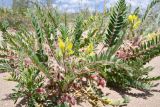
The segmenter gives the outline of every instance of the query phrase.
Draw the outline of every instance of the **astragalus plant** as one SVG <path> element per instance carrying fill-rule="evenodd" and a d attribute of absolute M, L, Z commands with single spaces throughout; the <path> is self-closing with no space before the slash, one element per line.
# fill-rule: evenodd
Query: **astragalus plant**
<path fill-rule="evenodd" d="M 3 38 L 9 50 L 13 57 L 7 57 L 9 61 L 6 62 L 10 69 L 5 68 L 11 72 L 12 78 L 9 79 L 19 82 L 14 91 L 13 98 L 16 100 L 21 97 L 25 99 L 29 107 L 43 106 L 46 107 L 66 107 L 77 104 L 84 101 L 88 101 L 95 107 L 101 107 L 104 105 L 122 105 L 126 103 L 126 100 L 122 100 L 114 101 L 108 98 L 104 92 L 101 89 L 106 87 L 106 85 L 126 89 L 134 88 L 142 90 L 149 90 L 153 85 L 151 81 L 159 79 L 160 77 L 149 77 L 148 73 L 152 69 L 148 67 L 143 66 L 154 57 L 160 54 L 160 45 L 159 47 L 160 37 L 157 36 L 151 40 L 142 42 L 144 43 L 134 47 L 133 43 L 128 50 L 124 45 L 126 42 L 127 30 L 132 32 L 128 34 L 134 34 L 134 29 L 140 26 L 140 19 L 135 15 L 127 16 L 127 8 L 125 0 L 119 0 L 114 8 L 110 12 L 110 16 L 108 25 L 108 29 L 101 26 L 92 27 L 99 20 L 98 16 L 93 16 L 85 21 L 82 15 L 79 15 L 76 20 L 74 26 L 70 27 L 67 26 L 66 22 L 61 21 L 61 16 L 56 11 L 54 12 L 42 9 L 38 5 L 35 12 L 31 11 L 29 12 L 34 31 L 27 31 L 25 26 L 21 26 L 15 34 L 8 32 L 7 27 L 1 23 L 1 29 L 3 32 Z M 105 44 L 100 49 L 96 49 L 101 43 Z M 132 22 L 132 20 L 138 20 L 137 24 Z M 15 66 L 11 66 L 11 60 L 14 65 Z M 84 34 L 85 30 L 89 33 Z M 2 63 L 2 65 L 6 65 Z"/>

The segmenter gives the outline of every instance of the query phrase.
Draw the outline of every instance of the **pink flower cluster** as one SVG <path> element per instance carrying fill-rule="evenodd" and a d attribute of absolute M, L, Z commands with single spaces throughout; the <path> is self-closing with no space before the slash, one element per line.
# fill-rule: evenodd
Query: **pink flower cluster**
<path fill-rule="evenodd" d="M 98 87 L 99 86 L 105 87 L 106 86 L 106 82 L 105 79 L 104 79 L 96 74 L 93 74 L 89 77 L 94 80 L 98 83 Z"/>
<path fill-rule="evenodd" d="M 46 93 L 45 89 L 43 88 L 37 88 L 36 91 L 37 93 L 42 94 Z"/>
<path fill-rule="evenodd" d="M 66 102 L 70 104 L 71 105 L 75 105 L 76 104 L 76 100 L 75 97 L 74 97 L 70 95 L 66 94 L 62 96 L 60 100 L 60 103 L 65 103 Z"/>

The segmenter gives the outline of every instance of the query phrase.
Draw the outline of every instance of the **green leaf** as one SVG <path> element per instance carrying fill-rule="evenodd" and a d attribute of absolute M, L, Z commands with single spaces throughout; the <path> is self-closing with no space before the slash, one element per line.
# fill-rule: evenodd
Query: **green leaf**
<path fill-rule="evenodd" d="M 114 8 L 112 12 L 110 17 L 110 21 L 108 27 L 106 37 L 106 41 L 105 39 L 106 44 L 110 47 L 116 44 L 119 39 L 121 38 L 120 35 L 121 37 L 120 33 L 122 30 L 123 28 L 124 30 L 124 26 L 126 22 L 126 5 L 125 0 L 119 0 L 119 1 L 115 7 Z"/>

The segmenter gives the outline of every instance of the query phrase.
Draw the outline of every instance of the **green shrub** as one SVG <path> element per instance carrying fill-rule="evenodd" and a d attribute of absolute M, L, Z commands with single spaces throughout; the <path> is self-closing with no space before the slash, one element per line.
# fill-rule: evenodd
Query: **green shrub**
<path fill-rule="evenodd" d="M 104 105 L 110 104 L 111 105 L 122 105 L 126 103 L 126 99 L 121 100 L 116 102 L 109 99 L 102 91 L 100 87 L 105 88 L 107 83 L 108 86 L 117 87 L 127 90 L 131 88 L 134 88 L 148 92 L 153 85 L 152 81 L 160 79 L 160 77 L 149 77 L 149 72 L 153 68 L 143 66 L 154 57 L 160 54 L 159 44 L 160 40 L 158 36 L 157 37 L 142 43 L 132 37 L 130 39 L 134 41 L 129 47 L 125 45 L 126 41 L 125 37 L 129 34 L 136 34 L 136 30 L 132 29 L 135 23 L 129 23 L 131 19 L 137 19 L 136 15 L 131 14 L 131 17 L 127 20 L 127 8 L 125 0 L 119 0 L 114 8 L 111 9 L 107 31 L 102 22 L 105 20 L 100 16 L 91 17 L 85 20 L 84 19 L 83 15 L 78 16 L 75 23 L 75 26 L 69 27 L 65 19 L 65 22 L 61 21 L 61 17 L 57 12 L 47 11 L 37 6 L 36 11 L 32 12 L 32 11 L 29 12 L 32 25 L 34 32 L 28 31 L 23 25 L 18 29 L 14 35 L 8 32 L 6 24 L 2 23 L 0 27 L 6 44 L 14 57 L 9 57 L 9 61 L 2 64 L 1 68 L 5 68 L 6 70 L 11 71 L 12 80 L 17 81 L 18 85 L 14 91 L 13 98 L 16 100 L 21 97 L 27 99 L 28 106 L 33 107 L 38 106 L 36 105 L 51 107 L 49 106 L 65 107 L 77 104 L 86 100 L 90 102 L 95 107 L 101 107 L 100 102 Z M 103 45 L 98 53 L 96 49 L 103 41 Z M 90 31 L 84 36 L 83 34 L 86 30 Z M 94 23 L 100 26 L 93 27 Z M 6 64 L 9 66 L 7 70 Z M 141 26 L 139 25 L 135 27 Z"/>

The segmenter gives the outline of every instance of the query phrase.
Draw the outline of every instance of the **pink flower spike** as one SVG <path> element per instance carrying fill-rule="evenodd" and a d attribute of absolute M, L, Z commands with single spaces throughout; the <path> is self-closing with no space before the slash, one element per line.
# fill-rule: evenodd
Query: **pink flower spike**
<path fill-rule="evenodd" d="M 32 64 L 32 60 L 28 57 L 24 59 L 24 62 L 26 66 L 28 66 Z"/>
<path fill-rule="evenodd" d="M 106 86 L 106 81 L 103 79 L 99 79 L 98 85 L 104 87 Z"/>
<path fill-rule="evenodd" d="M 37 87 L 36 92 L 40 94 L 44 94 L 46 92 L 44 88 L 38 88 Z"/>
<path fill-rule="evenodd" d="M 98 77 L 96 74 L 93 74 L 89 77 L 92 79 L 96 81 L 98 81 L 99 78 Z"/>

